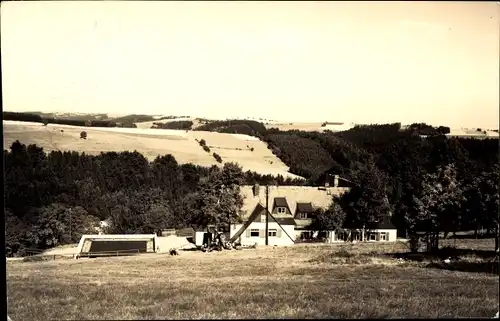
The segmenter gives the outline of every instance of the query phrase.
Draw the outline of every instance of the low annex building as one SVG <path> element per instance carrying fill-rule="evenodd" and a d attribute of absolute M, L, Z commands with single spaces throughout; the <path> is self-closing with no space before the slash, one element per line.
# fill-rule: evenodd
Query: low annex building
<path fill-rule="evenodd" d="M 81 238 L 76 251 L 75 258 L 90 256 L 104 256 L 127 255 L 139 253 L 149 253 L 156 252 L 157 234 L 129 234 L 125 235 L 111 234 L 96 234 L 94 235 L 83 235 Z"/>
<path fill-rule="evenodd" d="M 241 217 L 242 223 L 231 224 L 230 235 L 231 240 L 244 245 L 265 245 L 266 235 L 266 199 L 268 207 L 268 245 L 291 245 L 298 241 L 304 241 L 310 239 L 324 238 L 330 242 L 342 242 L 348 240 L 383 241 L 396 241 L 397 230 L 391 222 L 389 216 L 384 216 L 380 222 L 375 222 L 359 229 L 352 228 L 341 231 L 335 231 L 323 232 L 321 236 L 317 231 L 309 230 L 308 226 L 313 222 L 315 208 L 327 209 L 331 204 L 333 195 L 339 196 L 349 190 L 351 187 L 338 187 L 338 177 L 335 177 L 335 182 L 332 187 L 327 184 L 319 187 L 307 186 L 240 186 L 240 192 L 244 199 Z"/>

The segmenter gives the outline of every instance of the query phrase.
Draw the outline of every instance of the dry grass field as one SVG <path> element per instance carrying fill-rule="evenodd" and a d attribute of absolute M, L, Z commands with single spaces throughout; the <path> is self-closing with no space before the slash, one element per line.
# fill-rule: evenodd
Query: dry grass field
<path fill-rule="evenodd" d="M 346 123 L 341 125 L 337 125 L 329 124 L 325 126 L 322 126 L 322 122 L 287 122 L 289 123 L 281 122 L 270 122 L 265 124 L 266 129 L 276 128 L 282 131 L 296 130 L 307 131 L 316 131 L 321 132 L 326 130 L 337 131 L 342 131 L 347 130 L 355 126 L 352 124 Z"/>
<path fill-rule="evenodd" d="M 402 244 L 375 245 L 371 244 L 351 245 L 297 245 L 288 247 L 206 253 L 184 251 L 178 256 L 147 254 L 141 256 L 37 262 L 7 262 L 8 313 L 13 320 L 100 319 L 279 318 L 414 318 L 492 317 L 498 310 L 498 274 L 462 272 L 426 267 L 424 263 L 414 263 L 379 254 L 397 252 L 406 249 Z M 457 245 L 476 248 L 490 246 L 483 240 L 468 240 L 469 244 Z"/>
<path fill-rule="evenodd" d="M 84 152 L 91 155 L 112 151 L 138 151 L 150 160 L 154 160 L 158 155 L 172 154 L 180 164 L 189 163 L 202 166 L 221 165 L 212 157 L 214 152 L 220 155 L 224 162 L 237 162 L 245 171 L 250 170 L 263 174 L 282 175 L 286 177 L 299 177 L 288 172 L 289 168 L 268 149 L 266 144 L 254 137 L 243 135 L 194 131 L 130 128 L 93 128 L 51 124 L 44 126 L 38 123 L 4 121 L 4 145 L 7 149 L 14 141 L 18 140 L 25 144 L 36 144 L 42 147 L 47 151 L 55 150 Z M 211 151 L 210 153 L 205 152 L 196 140 L 205 140 Z M 86 140 L 80 139 L 80 132 L 85 130 L 89 136 Z"/>

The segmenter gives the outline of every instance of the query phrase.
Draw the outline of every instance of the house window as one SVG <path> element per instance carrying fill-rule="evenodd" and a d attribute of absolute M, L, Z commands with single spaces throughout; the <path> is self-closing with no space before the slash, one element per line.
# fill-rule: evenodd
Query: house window
<path fill-rule="evenodd" d="M 340 241 L 344 241 L 345 239 L 345 234 L 342 232 L 338 232 L 340 233 L 336 233 L 335 238 L 336 236 L 336 240 Z"/>
<path fill-rule="evenodd" d="M 250 234 L 251 237 L 259 237 L 259 229 L 251 229 Z"/>
<path fill-rule="evenodd" d="M 280 214 L 285 214 L 286 212 L 286 208 L 284 207 L 278 207 L 277 209 L 277 213 Z"/>
<path fill-rule="evenodd" d="M 271 237 L 276 237 L 277 235 L 277 229 L 269 229 L 268 232 L 268 236 Z"/>
<path fill-rule="evenodd" d="M 375 241 L 376 239 L 376 233 L 370 233 L 369 236 L 369 240 L 371 241 Z"/>
<path fill-rule="evenodd" d="M 299 213 L 299 219 L 307 219 L 307 213 Z"/>
<path fill-rule="evenodd" d="M 380 240 L 383 241 L 387 241 L 387 233 L 380 233 Z"/>
<path fill-rule="evenodd" d="M 312 238 L 312 232 L 308 231 L 305 231 L 301 233 L 301 238 L 302 240 L 306 240 Z"/>

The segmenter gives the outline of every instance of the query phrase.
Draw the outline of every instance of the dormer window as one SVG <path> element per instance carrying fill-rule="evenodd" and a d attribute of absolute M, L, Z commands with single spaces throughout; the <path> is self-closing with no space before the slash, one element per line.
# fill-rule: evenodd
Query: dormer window
<path fill-rule="evenodd" d="M 314 216 L 312 204 L 310 203 L 304 203 L 298 202 L 295 214 L 296 213 L 295 217 L 298 219 L 306 219 L 311 218 Z"/>
<path fill-rule="evenodd" d="M 285 214 L 286 212 L 286 207 L 277 207 L 277 213 L 280 214 Z"/>

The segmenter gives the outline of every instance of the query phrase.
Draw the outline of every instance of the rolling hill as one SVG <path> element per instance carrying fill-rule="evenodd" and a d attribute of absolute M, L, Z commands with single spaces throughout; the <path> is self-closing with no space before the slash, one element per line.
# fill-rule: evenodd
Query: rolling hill
<path fill-rule="evenodd" d="M 152 161 L 159 155 L 172 154 L 180 164 L 189 163 L 202 166 L 220 165 L 213 156 L 213 152 L 219 154 L 224 162 L 237 162 L 245 171 L 250 170 L 262 174 L 281 175 L 285 177 L 299 177 L 288 172 L 289 168 L 267 148 L 265 143 L 254 137 L 238 134 L 228 134 L 211 132 L 136 128 L 111 128 L 83 127 L 55 124 L 43 125 L 38 123 L 11 121 L 3 121 L 4 133 L 3 139 L 5 148 L 9 148 L 14 141 L 18 140 L 24 144 L 35 144 L 41 147 L 46 151 L 59 150 L 84 152 L 91 155 L 112 151 L 131 151 L 136 150 Z M 206 140 L 206 145 L 210 148 L 210 153 L 206 152 L 198 143 L 202 139 Z M 88 139 L 80 139 L 80 131 L 87 131 Z"/>

